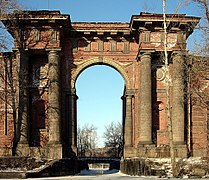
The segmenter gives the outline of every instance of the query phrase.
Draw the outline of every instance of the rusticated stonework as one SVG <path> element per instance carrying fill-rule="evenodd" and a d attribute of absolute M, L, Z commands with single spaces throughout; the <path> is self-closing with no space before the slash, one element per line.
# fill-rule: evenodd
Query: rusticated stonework
<path fill-rule="evenodd" d="M 169 68 L 172 83 L 170 94 L 171 106 L 166 108 L 165 73 L 163 54 L 164 47 L 163 18 L 162 14 L 143 13 L 131 17 L 130 23 L 87 23 L 71 22 L 69 15 L 63 15 L 58 11 L 28 11 L 15 16 L 18 26 L 9 29 L 19 28 L 19 37 L 14 39 L 15 46 L 10 58 L 12 64 L 7 64 L 14 69 L 12 87 L 8 87 L 1 81 L 1 91 L 4 95 L 6 89 L 14 90 L 10 99 L 6 95 L 1 97 L 0 128 L 0 155 L 11 155 L 12 151 L 18 155 L 46 157 L 54 159 L 65 157 L 77 156 L 77 108 L 76 81 L 78 77 L 86 68 L 96 65 L 104 65 L 112 67 L 120 73 L 125 82 L 123 102 L 124 149 L 123 154 L 124 158 L 131 157 L 163 157 L 168 156 L 169 144 L 168 123 L 165 109 L 170 108 L 172 116 L 173 135 L 177 156 L 186 157 L 189 153 L 194 155 L 199 153 L 203 156 L 207 156 L 207 148 L 204 143 L 196 147 L 196 127 L 195 122 L 199 120 L 193 112 L 189 115 L 189 106 L 186 95 L 185 66 L 187 61 L 186 56 L 186 40 L 199 21 L 199 18 L 186 16 L 181 14 L 173 14 L 167 15 L 168 27 L 168 42 Z M 198 130 L 204 134 L 202 138 L 207 138 L 207 129 L 202 125 Z M 201 114 L 201 123 L 207 123 L 206 113 Z M 6 54 L 2 54 L 1 61 L 3 67 L 6 58 Z M 9 25 L 9 20 L 3 19 L 4 25 Z M 12 94 L 9 90 L 6 94 Z"/>

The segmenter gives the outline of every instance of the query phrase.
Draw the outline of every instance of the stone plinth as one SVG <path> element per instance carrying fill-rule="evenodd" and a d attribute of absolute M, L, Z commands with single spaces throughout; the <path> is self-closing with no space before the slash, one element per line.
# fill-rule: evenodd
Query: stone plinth
<path fill-rule="evenodd" d="M 48 158 L 51 159 L 62 159 L 63 157 L 63 149 L 61 144 L 57 144 L 53 143 L 52 144 L 48 144 L 48 151 L 47 155 L 48 153 Z"/>
<path fill-rule="evenodd" d="M 137 147 L 125 147 L 124 150 L 125 154 L 124 158 L 144 157 L 155 158 L 170 158 L 170 150 L 169 146 L 165 146 L 157 147 L 154 145 L 140 145 Z M 187 149 L 186 145 L 176 145 L 175 147 L 175 151 L 176 157 L 182 158 L 186 158 L 187 156 Z"/>

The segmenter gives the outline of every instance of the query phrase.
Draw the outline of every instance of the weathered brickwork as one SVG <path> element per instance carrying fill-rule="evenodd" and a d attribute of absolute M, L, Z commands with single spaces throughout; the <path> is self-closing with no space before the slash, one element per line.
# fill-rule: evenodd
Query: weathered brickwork
<path fill-rule="evenodd" d="M 209 100 L 209 74 L 208 69 L 209 63 L 208 58 L 194 57 L 191 64 L 193 65 L 194 69 L 191 74 L 191 87 L 192 91 L 191 106 L 191 145 L 192 151 L 194 156 L 208 156 L 209 154 Z"/>
<path fill-rule="evenodd" d="M 141 13 L 132 17 L 130 23 L 88 23 L 70 22 L 69 15 L 63 15 L 58 11 L 30 11 L 18 17 L 18 28 L 22 30 L 20 43 L 15 37 L 15 45 L 12 60 L 17 63 L 12 66 L 16 73 L 15 91 L 13 95 L 16 107 L 5 121 L 5 101 L 1 100 L 0 133 L 1 156 L 6 146 L 13 147 L 13 152 L 18 155 L 47 157 L 54 159 L 58 158 L 76 156 L 77 152 L 77 108 L 76 81 L 78 77 L 86 68 L 96 65 L 106 65 L 112 67 L 120 73 L 124 80 L 123 108 L 124 144 L 124 157 L 169 157 L 169 137 L 166 110 L 165 71 L 163 55 L 163 47 L 164 35 L 162 27 L 163 19 L 162 15 L 158 14 Z M 208 150 L 207 108 L 198 111 L 199 106 L 193 106 L 187 102 L 188 96 L 185 96 L 186 86 L 184 77 L 186 60 L 186 39 L 192 33 L 194 26 L 199 22 L 198 18 L 181 15 L 167 15 L 170 22 L 168 29 L 168 41 L 169 71 L 171 75 L 171 88 L 170 93 L 173 133 L 177 156 L 186 157 L 189 153 L 195 156 L 206 155 Z M 2 20 L 7 25 L 9 20 Z M 7 128 L 7 134 L 4 133 Z"/>

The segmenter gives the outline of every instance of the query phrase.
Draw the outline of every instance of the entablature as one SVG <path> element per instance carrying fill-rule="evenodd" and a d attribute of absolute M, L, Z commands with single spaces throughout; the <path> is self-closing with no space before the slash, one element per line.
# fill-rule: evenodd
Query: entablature
<path fill-rule="evenodd" d="M 143 30 L 154 31 L 162 31 L 164 26 L 163 25 L 164 21 L 163 16 L 163 14 L 145 13 L 143 12 L 139 14 L 141 15 L 134 15 L 131 17 L 130 26 L 131 31 L 136 31 L 140 30 L 145 31 Z M 187 37 L 191 34 L 196 26 L 199 22 L 200 18 L 199 17 L 187 16 L 184 14 L 166 14 L 166 20 L 167 28 L 167 32 L 180 32 L 178 31 L 185 32 L 187 35 Z"/>
<path fill-rule="evenodd" d="M 164 23 L 163 14 L 142 13 L 139 15 L 133 15 L 130 22 L 130 28 L 131 32 L 135 32 L 137 35 L 139 39 L 139 49 L 155 49 L 156 51 L 160 51 L 164 49 L 165 34 L 164 29 Z M 170 51 L 178 50 L 182 50 L 186 49 L 186 40 L 188 37 L 193 31 L 195 27 L 198 23 L 200 19 L 201 18 L 195 17 L 187 16 L 184 14 L 166 14 L 166 28 L 167 36 L 166 34 L 167 42 L 167 50 Z"/>
<path fill-rule="evenodd" d="M 15 12 L 12 14 L 11 14 L 9 18 L 7 17 L 2 17 L 1 19 L 5 25 L 14 26 L 14 25 L 10 23 L 11 19 L 16 21 L 16 23 L 15 25 L 21 28 L 22 27 L 30 26 L 33 27 L 33 26 L 38 27 L 45 25 L 50 26 L 56 26 L 69 27 L 71 22 L 70 21 L 70 16 L 68 15 L 61 14 L 60 11 L 54 11 L 43 10 L 39 11 L 27 11 Z"/>
<path fill-rule="evenodd" d="M 60 11 L 52 11 L 45 10 L 41 11 L 27 11 L 15 12 L 8 17 L 1 17 L 1 19 L 4 24 L 7 28 L 10 33 L 14 38 L 14 42 L 15 48 L 34 49 L 56 48 L 60 47 L 60 38 L 63 33 L 64 29 L 69 29 L 70 25 L 70 16 L 61 14 Z M 15 21 L 15 23 L 11 22 Z"/>
<path fill-rule="evenodd" d="M 92 41 L 100 39 L 104 41 L 114 40 L 119 41 L 126 41 L 126 39 L 129 41 L 135 37 L 131 31 L 130 33 L 129 23 L 107 23 L 93 22 L 89 23 L 85 22 L 74 22 L 76 23 L 72 23 L 72 28 L 71 28 L 69 33 L 70 37 L 77 38 L 84 38 Z"/>

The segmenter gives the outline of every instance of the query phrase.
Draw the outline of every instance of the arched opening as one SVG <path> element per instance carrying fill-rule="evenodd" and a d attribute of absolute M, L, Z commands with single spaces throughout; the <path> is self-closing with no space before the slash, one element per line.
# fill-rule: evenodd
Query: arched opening
<path fill-rule="evenodd" d="M 76 80 L 75 88 L 76 86 L 76 93 L 79 98 L 77 102 L 77 132 L 78 140 L 77 142 L 78 156 L 83 157 L 83 156 L 88 157 L 92 156 L 101 157 L 109 156 L 110 157 L 117 156 L 117 157 L 121 156 L 122 148 L 117 144 L 112 143 L 112 148 L 110 142 L 107 142 L 107 134 L 109 129 L 109 138 L 112 134 L 117 132 L 113 130 L 119 129 L 120 124 L 121 132 L 123 132 L 123 103 L 121 99 L 121 95 L 123 97 L 125 84 L 124 79 L 113 67 L 106 65 L 91 64 L 93 65 L 84 68 Z M 80 138 L 84 138 L 83 142 Z M 123 133 L 122 135 L 122 142 L 123 140 Z"/>

